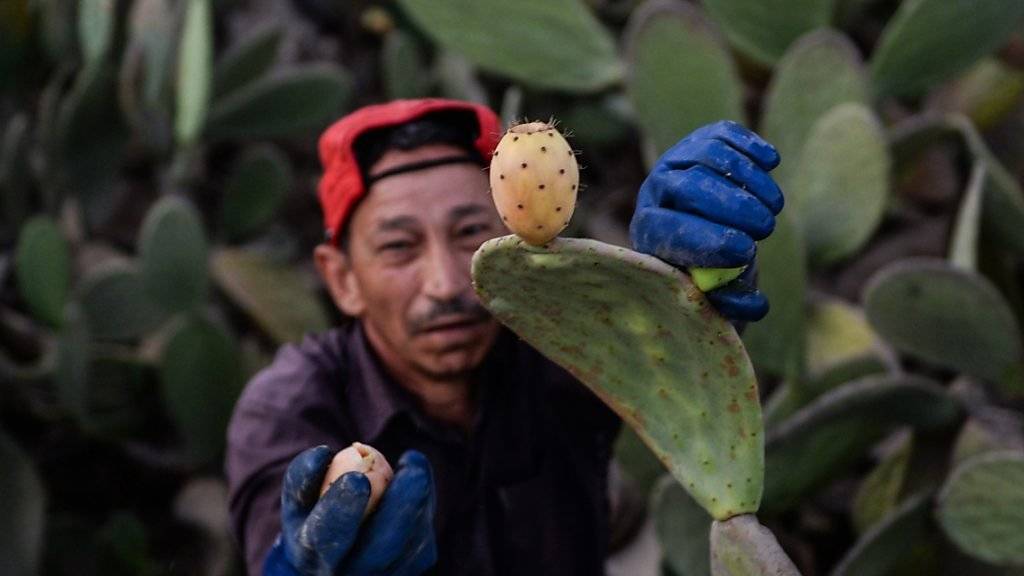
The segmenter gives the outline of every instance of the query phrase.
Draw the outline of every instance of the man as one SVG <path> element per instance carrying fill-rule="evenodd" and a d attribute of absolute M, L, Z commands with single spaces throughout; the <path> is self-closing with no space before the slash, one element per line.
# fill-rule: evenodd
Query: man
<path fill-rule="evenodd" d="M 326 131 L 319 144 L 324 173 L 319 190 L 328 239 L 314 250 L 315 263 L 337 307 L 356 321 L 281 349 L 272 364 L 254 377 L 239 400 L 228 433 L 227 471 L 233 524 L 251 574 L 602 574 L 608 539 L 607 470 L 620 420 L 582 385 L 499 325 L 476 300 L 469 271 L 472 254 L 483 241 L 506 233 L 490 200 L 485 167 L 502 131 L 498 117 L 481 105 L 431 98 L 370 106 L 348 115 Z M 679 266 L 730 267 L 753 263 L 755 241 L 770 235 L 783 195 L 766 173 L 780 161 L 772 146 L 734 123 L 723 122 L 699 129 L 665 154 L 642 186 L 631 228 L 634 247 Z M 397 468 L 375 512 L 363 520 L 370 485 L 362 473 L 346 473 L 320 497 L 321 486 L 333 453 L 355 441 L 373 445 Z M 707 295 L 721 312 L 736 323 L 760 319 L 767 311 L 767 301 L 753 286 L 753 265 L 738 280 Z"/>

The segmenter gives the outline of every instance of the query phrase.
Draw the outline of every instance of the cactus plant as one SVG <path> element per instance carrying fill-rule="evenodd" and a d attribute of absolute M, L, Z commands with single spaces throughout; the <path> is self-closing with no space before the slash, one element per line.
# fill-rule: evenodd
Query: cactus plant
<path fill-rule="evenodd" d="M 701 12 L 687 4 L 661 0 L 646 3 L 632 15 L 625 35 L 629 66 L 627 89 L 650 149 L 646 157 L 648 166 L 683 135 L 711 121 L 726 119 L 744 123 L 741 84 L 735 64 L 729 59 L 727 50 L 719 36 Z"/>
<path fill-rule="evenodd" d="M 883 576 L 890 573 L 891 568 L 900 562 L 922 537 L 926 529 L 930 502 L 928 493 L 920 493 L 908 498 L 860 539 L 831 572 L 831 576 Z"/>
<path fill-rule="evenodd" d="M 809 574 L 1019 575 L 1015 536 L 1006 532 L 1010 516 L 965 512 L 1011 506 L 1016 492 L 976 462 L 1024 454 L 1019 341 L 1024 305 L 1019 269 L 1024 247 L 1023 149 L 1015 139 L 1023 120 L 1020 1 L 682 0 L 461 0 L 444 3 L 408 0 L 367 8 L 343 3 L 310 17 L 324 3 L 294 2 L 286 18 L 267 19 L 243 3 L 208 0 L 7 0 L 0 7 L 0 280 L 0 427 L 25 450 L 0 450 L 5 471 L 32 469 L 31 517 L 0 552 L 0 572 L 17 573 L 10 562 L 35 558 L 31 572 L 156 574 L 163 565 L 210 576 L 230 571 L 235 554 L 222 521 L 207 512 L 223 508 L 222 482 L 210 477 L 232 387 L 209 387 L 210 373 L 235 382 L 270 361 L 273 346 L 328 327 L 327 299 L 307 267 L 294 263 L 322 238 L 312 190 L 318 177 L 314 136 L 356 96 L 364 104 L 403 94 L 455 96 L 498 107 L 506 119 L 560 117 L 576 136 L 572 144 L 589 158 L 582 180 L 588 185 L 567 231 L 626 245 L 631 201 L 657 153 L 703 123 L 727 118 L 756 126 L 783 156 L 775 176 L 789 200 L 772 236 L 758 244 L 759 287 L 771 301 L 771 313 L 742 333 L 766 403 L 765 487 L 757 513 Z M 710 572 L 709 517 L 672 475 L 650 500 L 667 573 Z M 576 290 L 625 300 L 598 334 L 638 326 L 643 298 L 625 294 L 630 285 L 590 278 Z M 617 447 L 621 463 L 648 491 L 664 467 L 629 428 Z M 912 253 L 946 258 L 932 272 L 904 262 L 900 280 L 880 262 Z M 619 339 L 642 352 L 618 369 L 641 373 L 639 357 L 666 373 L 648 348 L 675 344 Z M 655 398 L 637 408 L 650 430 L 663 414 L 645 406 L 674 405 Z M 829 112 L 843 105 L 851 114 L 823 129 Z M 109 482 L 111 466 L 133 478 L 129 486 Z M 604 314 L 577 304 L 578 315 L 599 320 Z M 184 529 L 191 545 L 165 547 Z M 687 540 L 677 528 L 691 523 L 699 537 Z M 44 513 L 46 547 L 35 540 Z M 535 260 L 546 249 L 521 247 Z M 852 143 L 855 130 L 871 143 Z"/>
<path fill-rule="evenodd" d="M 890 157 L 881 125 L 872 111 L 860 104 L 847 103 L 836 106 L 815 123 L 808 136 L 787 198 L 790 207 L 798 216 L 805 235 L 809 259 L 812 264 L 828 264 L 844 258 L 860 248 L 879 225 L 889 192 Z"/>
<path fill-rule="evenodd" d="M 37 216 L 27 222 L 21 229 L 15 261 L 19 291 L 35 317 L 51 326 L 60 326 L 64 307 L 70 283 L 70 258 L 67 245 L 55 223 L 45 216 Z"/>
<path fill-rule="evenodd" d="M 545 354 L 571 371 L 629 422 L 669 470 L 713 517 L 723 519 L 759 508 L 762 479 L 763 439 L 757 385 L 743 347 L 731 325 L 714 313 L 700 291 L 681 272 L 655 258 L 594 241 L 557 238 L 545 247 L 532 247 L 512 235 L 486 242 L 473 257 L 473 274 L 476 289 L 485 305 L 504 323 Z"/>
<path fill-rule="evenodd" d="M 928 87 L 965 69 L 973 62 L 997 48 L 1017 27 L 1018 23 L 1024 16 L 1024 5 L 1014 0 L 998 0 L 977 5 L 939 0 L 912 0 L 902 4 L 884 31 L 871 62 L 872 77 L 876 94 L 910 96 L 919 94 Z M 934 57 L 939 50 L 945 57 Z"/>
<path fill-rule="evenodd" d="M 615 42 L 580 0 L 524 0 L 512 4 L 498 0 L 455 0 L 441 4 L 423 0 L 401 0 L 397 2 L 415 22 L 443 47 L 460 52 L 479 67 L 505 74 L 513 78 L 547 88 L 591 93 L 621 80 L 623 68 L 615 52 Z M 537 41 L 524 40 L 524 32 Z M 559 38 L 557 43 L 543 41 L 551 38 Z"/>
<path fill-rule="evenodd" d="M 1022 392 L 1019 369 L 1023 353 L 1020 330 L 1012 311 L 997 290 L 985 279 L 975 274 L 955 269 L 940 261 L 916 260 L 890 266 L 874 277 L 865 292 L 866 310 L 869 321 L 878 332 L 898 349 L 934 363 L 967 373 L 1002 385 L 1007 393 L 1018 394 Z"/>
<path fill-rule="evenodd" d="M 153 206 L 143 223 L 138 242 L 142 277 L 147 293 L 155 303 L 169 313 L 178 312 L 196 308 L 205 301 L 208 283 L 207 266 L 207 243 L 198 213 L 186 200 L 174 197 L 166 197 Z"/>
<path fill-rule="evenodd" d="M 0 433 L 0 460 L 5 464 L 0 475 L 0 510 L 5 511 L 0 520 L 0 571 L 11 576 L 27 576 L 38 573 L 45 526 L 44 512 L 46 500 L 39 476 L 27 454 L 5 433 Z"/>
<path fill-rule="evenodd" d="M 1024 543 L 1021 538 L 1024 533 L 1024 456 L 1019 451 L 988 453 L 965 461 L 951 474 L 939 497 L 938 519 L 948 536 L 965 552 L 992 563 L 1024 566 Z"/>

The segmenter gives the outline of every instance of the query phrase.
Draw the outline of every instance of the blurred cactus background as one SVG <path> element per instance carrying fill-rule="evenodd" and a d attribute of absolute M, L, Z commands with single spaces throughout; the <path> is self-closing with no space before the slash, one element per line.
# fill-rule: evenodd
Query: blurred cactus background
<path fill-rule="evenodd" d="M 584 189 L 569 234 L 625 245 L 636 190 L 654 159 L 689 130 L 724 117 L 756 129 L 779 148 L 784 162 L 775 173 L 788 201 L 774 234 L 759 245 L 760 283 L 773 305 L 769 316 L 742 334 L 761 387 L 766 429 L 765 491 L 759 516 L 805 576 L 1024 575 L 1024 67 L 1024 1 L 1010 0 L 0 0 L 0 575 L 58 574 L 235 575 L 243 570 L 228 530 L 222 463 L 225 425 L 241 387 L 283 344 L 342 321 L 315 276 L 310 253 L 323 234 L 316 197 L 318 133 L 346 110 L 385 99 L 434 95 L 486 102 L 508 119 L 557 117 L 582 153 Z M 654 575 L 707 576 L 710 518 L 626 429 L 617 456 L 653 520 L 639 538 L 653 540 Z"/>

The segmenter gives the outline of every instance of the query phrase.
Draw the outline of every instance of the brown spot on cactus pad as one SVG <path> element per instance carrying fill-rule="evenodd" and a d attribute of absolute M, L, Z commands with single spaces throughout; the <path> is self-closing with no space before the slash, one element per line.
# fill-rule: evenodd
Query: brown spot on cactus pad
<path fill-rule="evenodd" d="M 363 473 L 369 481 L 371 486 L 371 494 L 366 508 L 363 515 L 364 518 L 374 511 L 384 492 L 394 475 L 391 466 L 380 452 L 368 445 L 357 442 L 337 453 L 332 460 L 326 475 L 320 491 L 321 496 L 325 493 L 332 483 L 346 473 L 353 471 Z"/>

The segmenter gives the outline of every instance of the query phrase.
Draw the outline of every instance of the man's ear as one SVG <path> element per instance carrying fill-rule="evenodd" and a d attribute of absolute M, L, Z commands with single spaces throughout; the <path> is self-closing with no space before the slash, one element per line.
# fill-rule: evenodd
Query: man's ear
<path fill-rule="evenodd" d="M 352 268 L 350 256 L 333 245 L 321 243 L 314 250 L 314 259 L 317 269 L 337 307 L 345 314 L 352 317 L 359 317 L 366 307 L 354 272 Z"/>

